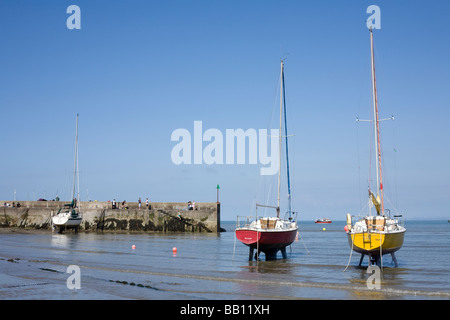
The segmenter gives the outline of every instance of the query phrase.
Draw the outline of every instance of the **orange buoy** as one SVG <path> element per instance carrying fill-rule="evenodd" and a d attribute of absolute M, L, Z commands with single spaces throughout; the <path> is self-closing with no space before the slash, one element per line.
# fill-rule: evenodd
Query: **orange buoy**
<path fill-rule="evenodd" d="M 133 249 L 137 248 L 136 247 L 133 243 L 132 248 Z"/>

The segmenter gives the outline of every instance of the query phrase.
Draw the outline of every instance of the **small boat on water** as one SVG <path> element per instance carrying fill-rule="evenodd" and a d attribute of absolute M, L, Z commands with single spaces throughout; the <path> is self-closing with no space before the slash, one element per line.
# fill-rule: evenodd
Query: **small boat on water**
<path fill-rule="evenodd" d="M 320 219 L 316 219 L 315 222 L 316 223 L 332 223 L 332 220 L 328 218 L 318 218 Z"/>
<path fill-rule="evenodd" d="M 82 221 L 82 215 L 77 200 L 75 197 L 75 190 L 76 180 L 78 169 L 78 120 L 79 116 L 77 113 L 76 124 L 76 133 L 75 146 L 74 169 L 73 185 L 72 196 L 72 201 L 70 204 L 66 204 L 61 208 L 58 211 L 56 215 L 52 217 L 52 223 L 54 228 L 59 230 L 57 232 L 61 233 L 67 228 L 73 228 L 77 231 Z M 78 195 L 79 193 L 79 182 L 78 184 Z"/>
<path fill-rule="evenodd" d="M 365 255 L 369 256 L 369 262 L 382 266 L 382 256 L 386 254 L 391 254 L 395 266 L 398 266 L 394 253 L 402 247 L 406 230 L 402 221 L 402 215 L 395 215 L 391 218 L 389 209 L 385 209 L 384 200 L 384 192 L 382 174 L 382 160 L 379 122 L 382 121 L 378 115 L 378 104 L 376 86 L 374 55 L 373 30 L 370 28 L 371 52 L 372 78 L 373 110 L 373 120 L 365 120 L 373 122 L 375 152 L 376 176 L 376 196 L 371 190 L 369 185 L 368 200 L 368 212 L 365 216 L 359 217 L 353 217 L 348 213 L 346 216 L 347 224 L 344 228 L 347 234 L 349 244 L 352 250 L 362 255 L 359 264 L 360 266 Z M 371 212 L 374 206 L 376 210 L 376 214 Z"/>
<path fill-rule="evenodd" d="M 256 204 L 256 214 L 253 221 L 248 216 L 242 227 L 238 216 L 237 223 L 237 227 L 235 230 L 236 238 L 250 248 L 249 253 L 249 260 L 253 260 L 253 253 L 256 249 L 256 260 L 259 259 L 260 252 L 263 252 L 268 260 L 276 259 L 277 252 L 281 251 L 283 258 L 287 258 L 286 251 L 286 247 L 294 242 L 298 234 L 298 228 L 296 220 L 296 214 L 291 209 L 291 196 L 289 172 L 289 167 L 286 119 L 286 108 L 284 96 L 284 63 L 281 59 L 281 75 L 280 98 L 280 117 L 279 140 L 279 156 L 281 159 L 282 137 L 282 115 L 284 109 L 284 123 L 286 146 L 286 163 L 288 198 L 288 211 L 284 219 L 280 219 L 280 188 L 281 160 L 278 164 L 278 191 L 277 206 L 273 206 Z M 276 210 L 276 216 L 268 217 L 258 217 L 258 207 L 270 208 Z"/>

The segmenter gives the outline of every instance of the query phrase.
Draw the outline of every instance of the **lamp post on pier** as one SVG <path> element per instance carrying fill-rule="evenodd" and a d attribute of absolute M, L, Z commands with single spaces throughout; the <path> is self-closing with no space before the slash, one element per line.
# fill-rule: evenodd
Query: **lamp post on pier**
<path fill-rule="evenodd" d="M 218 183 L 216 189 L 217 187 L 217 203 L 219 203 L 219 191 L 220 187 Z"/>

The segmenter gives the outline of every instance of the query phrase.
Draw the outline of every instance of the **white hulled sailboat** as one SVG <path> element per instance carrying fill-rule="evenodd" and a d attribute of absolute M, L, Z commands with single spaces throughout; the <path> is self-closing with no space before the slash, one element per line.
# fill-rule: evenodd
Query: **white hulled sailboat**
<path fill-rule="evenodd" d="M 65 228 L 73 228 L 77 231 L 80 224 L 82 220 L 82 215 L 80 211 L 80 207 L 75 197 L 75 193 L 76 177 L 78 173 L 78 120 L 79 116 L 77 113 L 76 122 L 76 133 L 75 146 L 74 169 L 73 183 L 72 196 L 72 201 L 70 204 L 66 204 L 61 208 L 58 211 L 56 215 L 52 217 L 52 223 L 55 228 L 58 228 L 58 232 L 62 233 Z M 79 190 L 79 183 L 78 188 Z"/>

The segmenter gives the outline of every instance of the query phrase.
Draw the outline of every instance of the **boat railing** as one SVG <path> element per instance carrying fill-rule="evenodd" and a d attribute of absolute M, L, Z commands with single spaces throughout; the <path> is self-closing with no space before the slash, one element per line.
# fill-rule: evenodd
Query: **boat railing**
<path fill-rule="evenodd" d="M 246 216 L 237 216 L 236 224 L 236 228 L 240 228 L 247 227 L 250 225 L 251 221 L 250 219 L 254 217 Z"/>
<path fill-rule="evenodd" d="M 385 217 L 389 219 L 394 221 L 394 224 L 404 227 L 404 220 L 403 215 L 397 212 L 396 212 L 393 214 L 392 215 L 390 209 L 385 209 Z"/>
<path fill-rule="evenodd" d="M 248 227 L 253 223 L 251 222 L 256 221 L 268 219 L 267 217 L 261 216 L 256 216 L 258 217 L 252 216 L 237 216 L 236 224 L 236 228 L 243 228 Z"/>
<path fill-rule="evenodd" d="M 404 217 L 400 214 L 395 214 L 397 215 L 393 215 L 392 219 L 394 219 L 398 225 L 402 225 L 400 226 L 404 227 Z"/>
<path fill-rule="evenodd" d="M 388 214 L 385 215 L 386 218 L 395 222 L 393 223 L 403 227 L 404 227 L 404 218 L 402 214 L 398 214 L 391 215 L 389 211 L 388 210 Z M 354 226 L 357 221 L 363 220 L 367 218 L 367 215 L 351 215 L 351 225 Z M 371 216 L 374 217 L 376 217 L 376 215 Z"/>
<path fill-rule="evenodd" d="M 365 218 L 365 216 L 363 215 L 353 215 L 347 214 L 347 226 L 349 222 L 348 217 L 351 217 L 351 225 L 352 227 L 355 226 L 356 222 L 357 222 Z M 350 226 L 349 227 L 350 229 Z"/>

